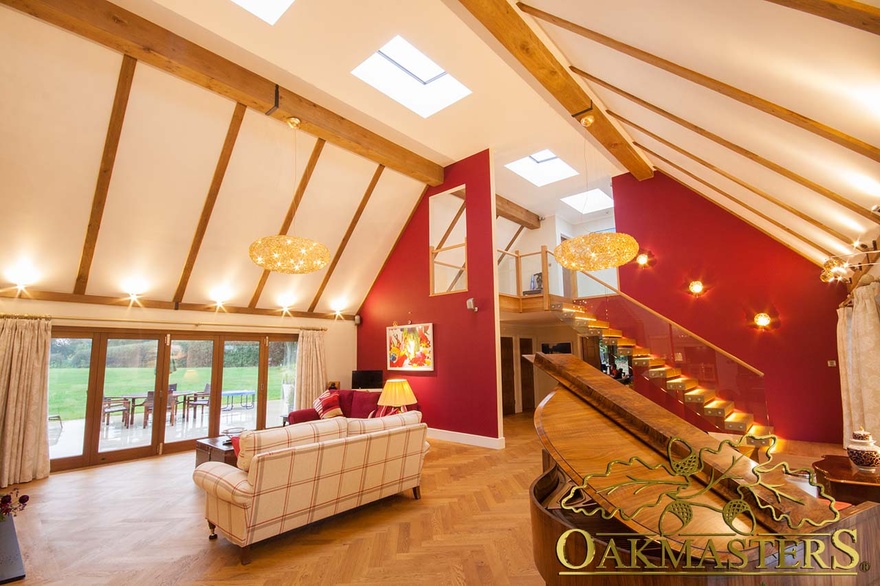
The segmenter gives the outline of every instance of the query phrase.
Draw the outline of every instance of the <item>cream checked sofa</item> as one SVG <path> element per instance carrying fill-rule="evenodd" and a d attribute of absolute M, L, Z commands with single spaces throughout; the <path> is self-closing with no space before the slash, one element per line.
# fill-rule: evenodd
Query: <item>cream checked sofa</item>
<path fill-rule="evenodd" d="M 193 473 L 194 482 L 206 492 L 206 517 L 211 532 L 210 539 L 216 539 L 215 528 L 231 542 L 241 546 L 241 562 L 249 564 L 251 544 L 307 524 L 411 488 L 415 499 L 420 498 L 419 486 L 422 467 L 429 445 L 426 441 L 427 426 L 421 422 L 421 412 L 413 412 L 372 419 L 351 419 L 339 417 L 259 431 L 244 432 L 240 437 L 240 449 L 236 468 L 221 462 L 207 462 L 198 466 Z"/>

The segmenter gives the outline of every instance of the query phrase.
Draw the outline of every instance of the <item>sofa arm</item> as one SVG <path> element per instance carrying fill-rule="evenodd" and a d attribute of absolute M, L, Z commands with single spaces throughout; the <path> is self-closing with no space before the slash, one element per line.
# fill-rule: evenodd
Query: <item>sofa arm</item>
<path fill-rule="evenodd" d="M 196 485 L 203 489 L 209 495 L 224 501 L 247 507 L 252 503 L 254 496 L 253 486 L 249 483 L 247 473 L 237 468 L 221 462 L 207 462 L 198 466 L 193 473 L 193 479 Z"/>
<path fill-rule="evenodd" d="M 290 425 L 310 421 L 320 420 L 320 417 L 314 408 L 307 408 L 298 410 L 291 411 L 288 416 L 288 421 Z"/>

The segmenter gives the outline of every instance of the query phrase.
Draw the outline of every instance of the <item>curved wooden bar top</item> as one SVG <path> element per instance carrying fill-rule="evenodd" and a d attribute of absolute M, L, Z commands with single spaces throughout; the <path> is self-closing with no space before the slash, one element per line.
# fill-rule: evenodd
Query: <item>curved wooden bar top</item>
<path fill-rule="evenodd" d="M 547 584 L 657 584 L 751 584 L 828 584 L 880 584 L 880 562 L 863 553 L 866 563 L 846 572 L 838 568 L 858 565 L 858 551 L 850 557 L 832 541 L 840 536 L 835 531 L 857 530 L 845 544 L 854 545 L 856 532 L 862 552 L 877 552 L 880 538 L 880 507 L 870 502 L 838 512 L 799 478 L 786 474 L 773 462 L 759 466 L 730 444 L 722 442 L 570 355 L 535 355 L 534 363 L 561 383 L 535 410 L 535 426 L 545 448 L 544 473 L 531 486 L 531 511 L 534 555 L 537 566 Z M 834 569 L 823 558 L 837 552 Z M 728 514 L 732 500 L 739 506 Z"/>

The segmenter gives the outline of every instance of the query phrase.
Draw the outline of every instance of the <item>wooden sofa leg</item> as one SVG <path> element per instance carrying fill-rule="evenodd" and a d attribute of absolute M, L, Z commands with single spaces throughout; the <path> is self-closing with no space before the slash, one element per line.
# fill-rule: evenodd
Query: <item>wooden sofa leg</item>
<path fill-rule="evenodd" d="M 240 552 L 240 561 L 242 565 L 249 565 L 251 562 L 250 547 L 252 546 L 249 545 L 241 547 Z"/>
<path fill-rule="evenodd" d="M 415 500 L 419 500 L 421 497 L 420 486 L 416 486 L 412 488 L 413 492 L 413 495 Z"/>
<path fill-rule="evenodd" d="M 217 535 L 215 531 L 216 527 L 216 525 L 210 521 L 207 521 L 211 533 L 209 536 L 209 540 L 213 540 L 217 539 Z"/>

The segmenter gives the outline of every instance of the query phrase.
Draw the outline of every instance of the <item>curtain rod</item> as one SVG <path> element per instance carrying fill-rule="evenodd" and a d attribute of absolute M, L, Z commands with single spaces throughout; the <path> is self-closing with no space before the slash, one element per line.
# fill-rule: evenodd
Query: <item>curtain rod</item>
<path fill-rule="evenodd" d="M 43 316 L 44 318 L 62 321 L 110 322 L 123 323 L 138 323 L 164 325 L 174 325 L 200 327 L 205 326 L 223 328 L 232 327 L 241 328 L 258 329 L 262 328 L 283 329 L 289 331 L 305 331 L 309 330 L 318 331 L 327 331 L 327 328 L 300 326 L 276 325 L 269 324 L 263 325 L 226 323 L 198 322 L 186 322 L 166 320 L 135 319 L 63 316 Z M 0 317 L 4 317 L 1 313 Z"/>
<path fill-rule="evenodd" d="M 0 314 L 0 319 L 16 319 L 33 320 L 52 319 L 52 316 L 48 315 L 42 315 L 20 314 Z"/>

